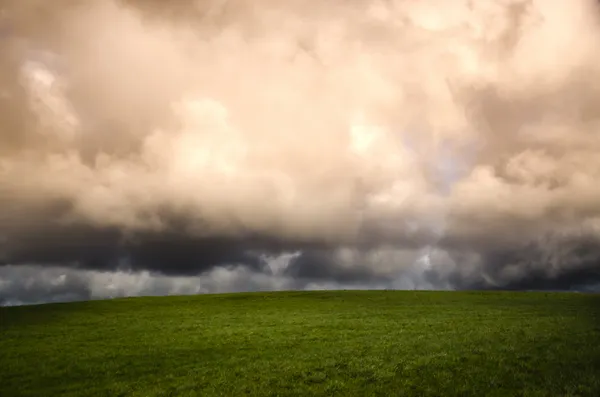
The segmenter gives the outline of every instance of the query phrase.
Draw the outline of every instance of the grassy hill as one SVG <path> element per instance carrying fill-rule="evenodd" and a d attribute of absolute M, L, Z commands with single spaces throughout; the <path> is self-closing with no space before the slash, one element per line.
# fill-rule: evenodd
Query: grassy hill
<path fill-rule="evenodd" d="M 231 294 L 186 297 L 140 298 L 22 307 L 0 308 L 0 397 L 30 396 L 212 396 L 277 395 L 412 396 L 600 396 L 600 295 L 562 293 L 362 291 Z"/>

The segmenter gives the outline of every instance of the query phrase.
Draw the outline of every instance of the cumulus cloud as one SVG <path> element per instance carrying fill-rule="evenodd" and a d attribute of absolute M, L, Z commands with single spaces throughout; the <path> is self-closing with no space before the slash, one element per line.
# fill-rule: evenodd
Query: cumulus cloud
<path fill-rule="evenodd" d="M 599 6 L 592 0 L 557 2 L 549 0 L 440 1 L 374 0 L 313 4 L 297 1 L 248 3 L 237 1 L 178 2 L 94 1 L 18 2 L 8 2 L 3 17 L 10 19 L 13 34 L 3 38 L 0 156 L 0 261 L 14 271 L 28 264 L 102 274 L 126 267 L 131 271 L 183 278 L 240 265 L 253 274 L 274 277 L 263 259 L 296 252 L 281 276 L 291 283 L 446 288 L 570 288 L 600 282 L 598 248 L 600 201 L 600 85 Z"/>

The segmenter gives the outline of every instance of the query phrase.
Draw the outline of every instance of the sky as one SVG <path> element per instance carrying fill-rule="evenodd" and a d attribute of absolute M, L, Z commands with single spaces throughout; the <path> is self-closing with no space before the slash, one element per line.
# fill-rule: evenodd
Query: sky
<path fill-rule="evenodd" d="M 178 2 L 106 0 L 7 1 L 0 15 L 0 248 L 0 305 L 111 298 L 125 296 L 301 289 L 482 289 L 599 291 L 600 287 L 600 28 L 600 8 L 595 0 L 508 0 L 367 0 L 330 2 L 211 0 Z"/>

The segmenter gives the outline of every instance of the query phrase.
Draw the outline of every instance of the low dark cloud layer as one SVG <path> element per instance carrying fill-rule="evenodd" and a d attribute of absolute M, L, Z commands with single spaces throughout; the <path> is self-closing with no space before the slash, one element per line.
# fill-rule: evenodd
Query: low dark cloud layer
<path fill-rule="evenodd" d="M 180 277 L 170 276 L 144 271 L 115 271 L 105 272 L 77 269 L 70 267 L 53 267 L 21 265 L 0 267 L 0 306 L 74 301 L 96 299 L 108 299 L 135 296 L 154 296 L 251 291 L 337 289 L 390 288 L 390 283 L 377 285 L 303 280 L 266 272 L 259 272 L 243 266 L 231 266 L 215 268 L 199 275 Z"/>
<path fill-rule="evenodd" d="M 246 3 L 237 0 L 196 2 L 84 1 L 11 1 L 3 3 L 0 72 L 0 292 L 3 302 L 27 302 L 110 296 L 99 284 L 120 279 L 119 295 L 238 290 L 299 288 L 590 289 L 600 284 L 600 55 L 600 11 L 596 0 L 557 2 L 548 0 L 440 1 L 372 0 L 310 4 L 300 1 Z"/>

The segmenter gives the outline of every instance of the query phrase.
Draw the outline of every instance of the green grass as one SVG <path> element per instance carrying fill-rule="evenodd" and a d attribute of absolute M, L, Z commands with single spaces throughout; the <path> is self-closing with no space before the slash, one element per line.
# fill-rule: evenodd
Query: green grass
<path fill-rule="evenodd" d="M 245 396 L 339 395 L 351 396 L 600 396 L 600 295 L 566 293 L 339 291 L 232 294 L 185 297 L 143 298 L 6 308 L 0 308 L 0 397 L 31 396 Z"/>

